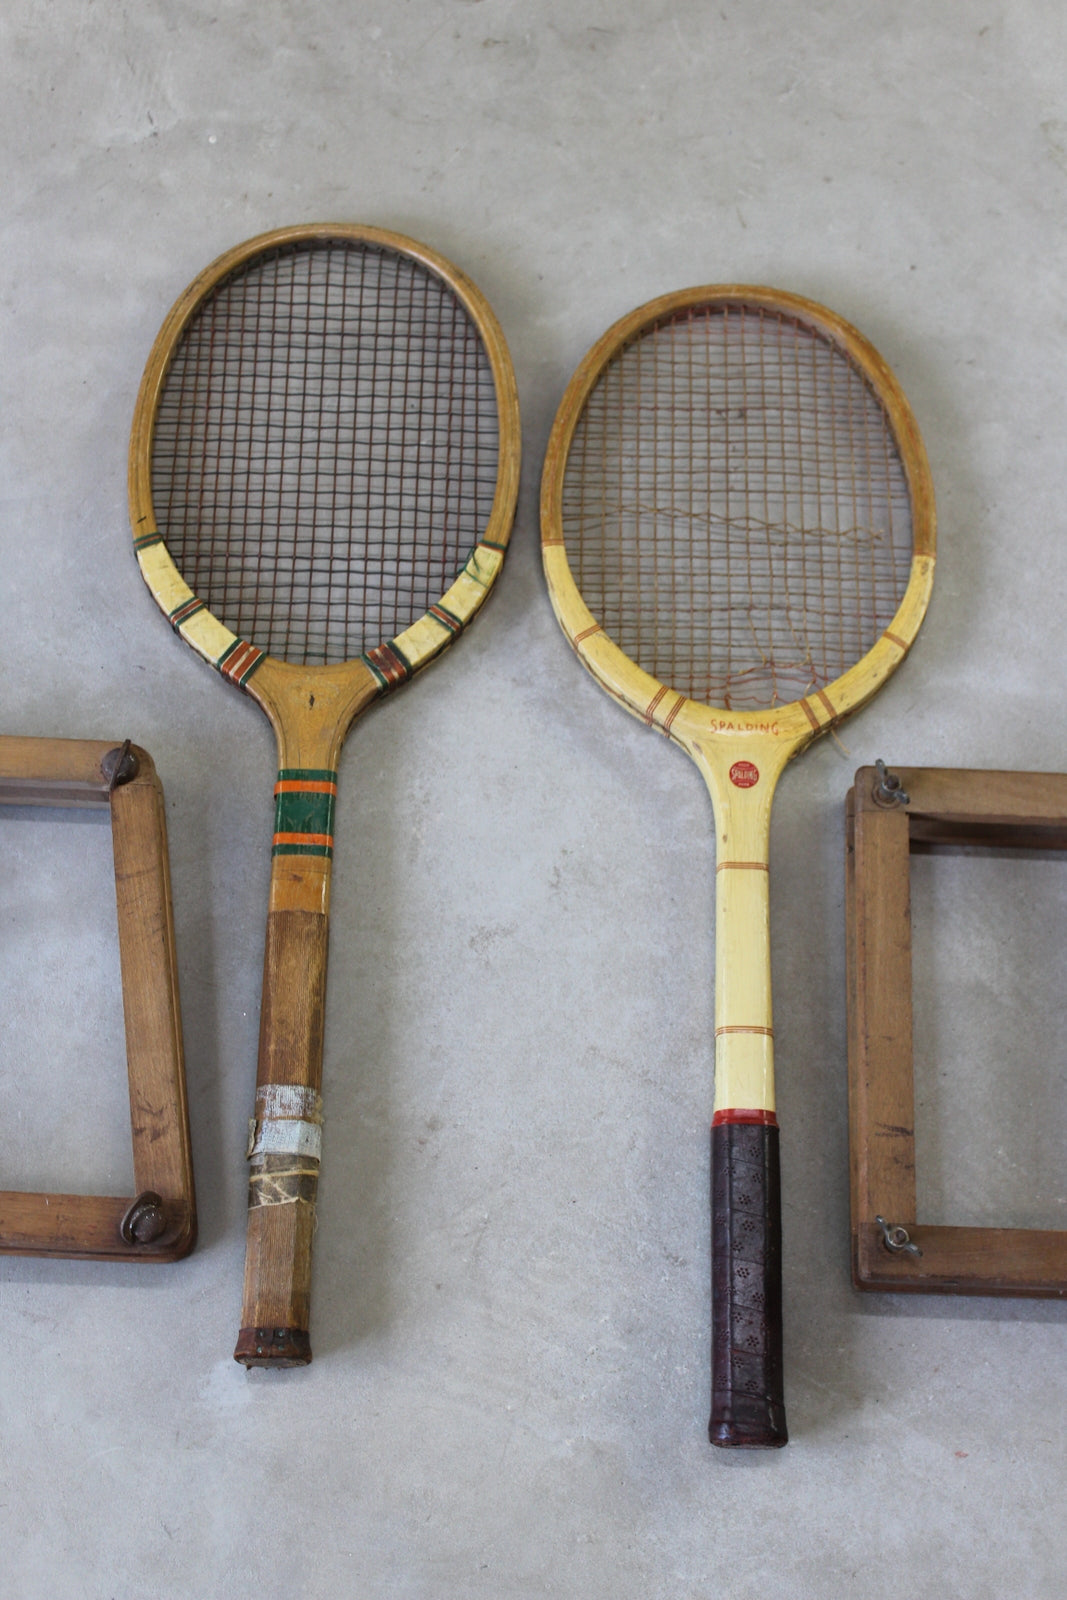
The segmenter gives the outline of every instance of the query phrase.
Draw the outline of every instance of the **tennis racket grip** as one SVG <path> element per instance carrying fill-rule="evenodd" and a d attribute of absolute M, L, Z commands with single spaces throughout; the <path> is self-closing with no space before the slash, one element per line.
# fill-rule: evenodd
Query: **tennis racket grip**
<path fill-rule="evenodd" d="M 308 1364 L 312 1357 L 309 1333 L 311 1264 L 321 1140 L 321 1077 L 328 927 L 325 911 L 272 909 L 267 923 L 256 1104 L 249 1135 L 249 1202 L 242 1323 L 234 1358 L 246 1366 L 290 1367 Z"/>
<path fill-rule="evenodd" d="M 783 1383 L 782 1314 L 782 1265 L 779 1130 L 771 1121 L 733 1121 L 728 1116 L 714 1121 L 711 1134 L 712 1246 L 712 1408 L 708 1435 L 713 1444 L 725 1447 L 777 1447 L 787 1444 Z"/>

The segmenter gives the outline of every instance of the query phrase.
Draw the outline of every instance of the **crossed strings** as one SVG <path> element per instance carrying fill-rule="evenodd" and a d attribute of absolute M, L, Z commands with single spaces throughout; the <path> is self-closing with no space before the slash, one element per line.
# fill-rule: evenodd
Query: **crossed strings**
<path fill-rule="evenodd" d="M 863 656 L 890 622 L 907 587 L 912 551 L 911 509 L 904 469 L 881 400 L 847 354 L 795 318 L 757 307 L 693 307 L 640 333 L 603 371 L 586 404 L 571 445 L 563 488 L 563 533 L 571 569 L 588 607 L 623 651 L 654 677 L 701 703 L 732 709 L 761 709 L 792 702 L 832 682 Z"/>
<path fill-rule="evenodd" d="M 183 335 L 163 385 L 153 439 L 152 492 L 159 528 L 177 567 L 195 594 L 232 632 L 285 661 L 314 665 L 344 661 L 397 635 L 441 598 L 461 569 L 489 520 L 498 471 L 498 416 L 492 372 L 478 330 L 450 288 L 420 264 L 380 247 L 333 239 L 274 249 L 229 275 L 207 300 Z"/>

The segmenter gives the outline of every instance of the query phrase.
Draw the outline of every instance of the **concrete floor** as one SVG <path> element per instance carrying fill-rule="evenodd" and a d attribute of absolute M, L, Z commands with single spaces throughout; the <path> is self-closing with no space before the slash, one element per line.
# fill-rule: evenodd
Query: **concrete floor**
<path fill-rule="evenodd" d="M 201 1234 L 185 1263 L 143 1269 L 7 1258 L 0 1261 L 0 1593 L 18 1600 L 127 1600 L 248 1596 L 640 1600 L 1056 1598 L 1064 1594 L 1066 1306 L 1050 1302 L 860 1297 L 849 1287 L 842 807 L 855 768 L 866 762 L 1059 770 L 1066 765 L 1063 622 L 1067 380 L 1063 221 L 1067 200 L 1067 12 L 1052 0 L 753 3 L 409 0 L 405 3 L 8 0 L 0 16 L 0 516 L 1 726 L 9 733 L 136 740 L 152 753 L 166 787 Z M 247 1374 L 232 1362 L 244 1244 L 245 1134 L 254 1070 L 275 750 L 265 720 L 175 639 L 138 578 L 125 515 L 125 448 L 141 368 L 165 310 L 199 269 L 228 245 L 271 226 L 319 218 L 371 222 L 421 237 L 471 273 L 509 337 L 523 402 L 526 465 L 512 554 L 490 609 L 446 660 L 359 725 L 342 758 L 325 1075 L 328 1120 L 315 1275 L 315 1363 L 304 1372 Z M 825 301 L 864 329 L 899 375 L 925 434 L 939 496 L 941 553 L 934 603 L 914 656 L 868 710 L 786 773 L 776 804 L 772 879 L 777 1045 L 785 1175 L 788 1450 L 726 1458 L 706 1445 L 713 847 L 706 794 L 692 765 L 609 703 L 575 663 L 552 617 L 539 568 L 536 489 L 547 431 L 571 369 L 609 321 L 657 292 L 716 280 L 769 282 Z M 930 1142 L 924 1193 L 941 1220 L 1063 1225 L 1065 863 L 1021 875 L 974 859 L 937 864 L 916 901 L 935 972 L 978 972 L 976 984 L 935 988 L 923 1105 L 953 1137 Z M 115 951 L 106 829 L 3 817 L 3 1184 L 123 1192 L 129 1178 Z"/>

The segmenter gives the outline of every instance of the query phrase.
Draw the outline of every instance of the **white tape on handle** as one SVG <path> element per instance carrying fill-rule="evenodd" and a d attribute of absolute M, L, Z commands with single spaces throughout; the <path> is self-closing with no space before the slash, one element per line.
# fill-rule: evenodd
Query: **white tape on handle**
<path fill-rule="evenodd" d="M 248 1159 L 268 1155 L 298 1156 L 318 1163 L 321 1159 L 322 1117 L 322 1100 L 318 1092 L 309 1088 L 289 1085 L 267 1085 L 258 1087 L 256 1094 L 256 1115 L 249 1121 Z"/>

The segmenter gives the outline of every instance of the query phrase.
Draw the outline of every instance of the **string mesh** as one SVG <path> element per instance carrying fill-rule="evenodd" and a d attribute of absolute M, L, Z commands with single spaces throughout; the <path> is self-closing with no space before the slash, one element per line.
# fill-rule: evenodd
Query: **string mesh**
<path fill-rule="evenodd" d="M 339 663 L 394 637 L 442 598 L 489 521 L 498 472 L 498 414 L 492 373 L 479 333 L 455 294 L 430 271 L 406 257 L 365 243 L 336 239 L 273 248 L 225 278 L 199 310 L 178 344 L 159 400 L 153 440 L 152 490 L 159 531 L 188 586 L 229 629 L 280 659 L 303 664 Z"/>
<path fill-rule="evenodd" d="M 848 355 L 803 322 L 760 307 L 700 306 L 645 329 L 606 366 L 583 409 L 569 453 L 562 494 L 563 534 L 571 570 L 589 609 L 624 652 L 655 678 L 703 704 L 755 710 L 792 702 L 831 682 L 862 657 L 891 620 L 908 584 L 912 551 L 911 511 L 905 475 L 886 413 L 870 383 Z"/>

